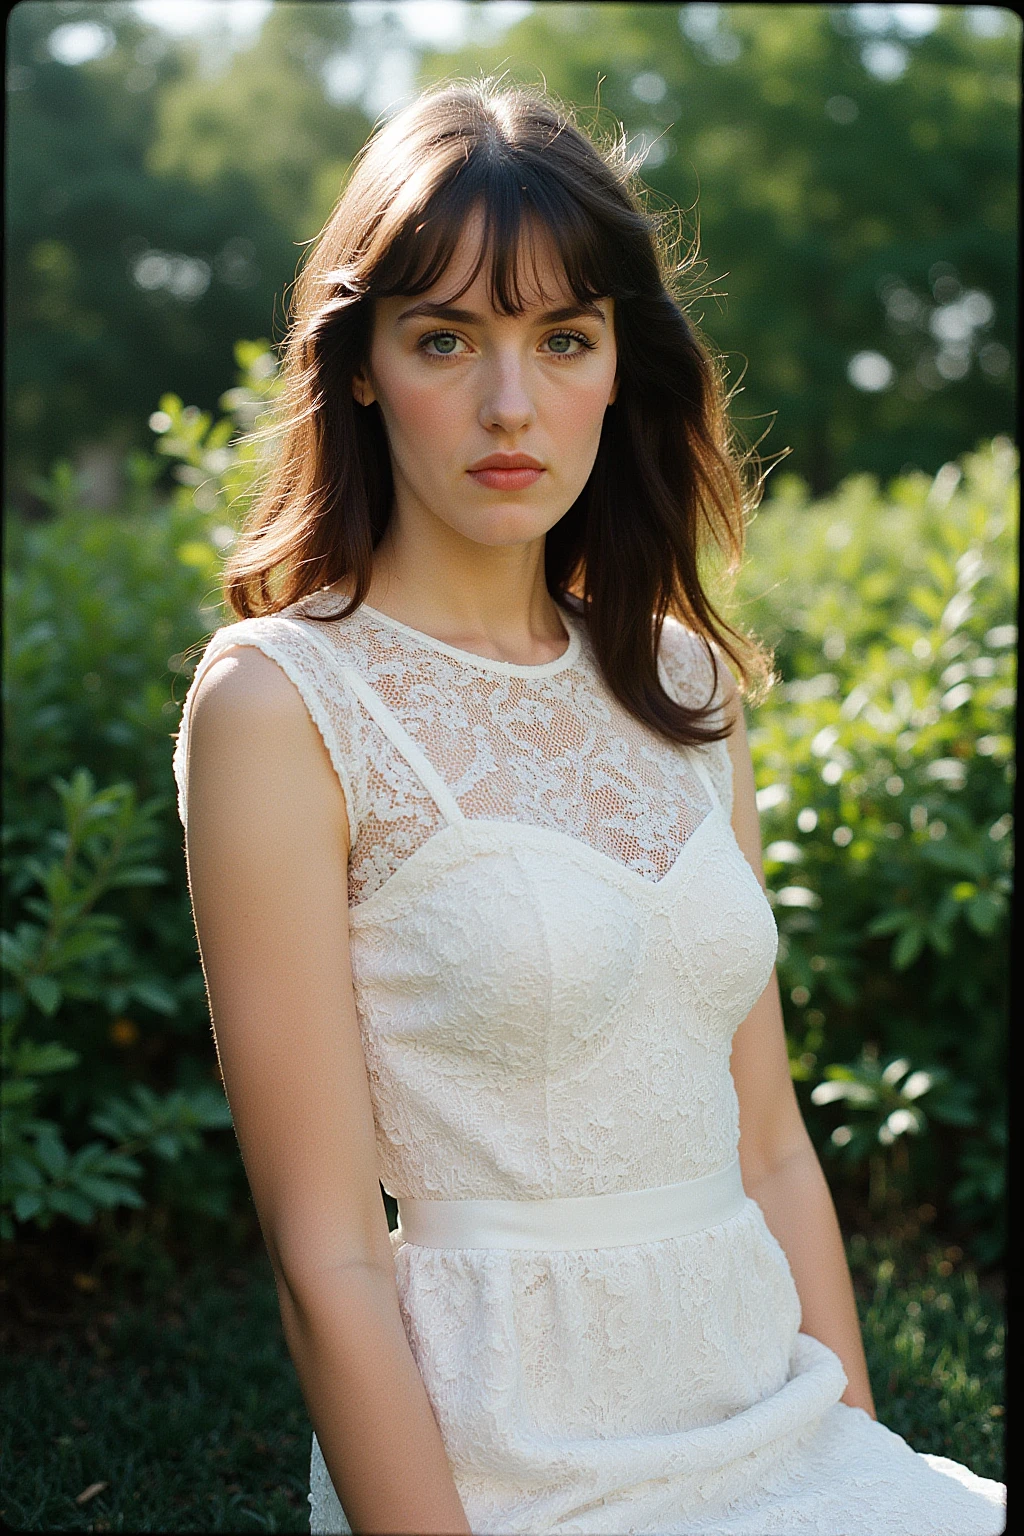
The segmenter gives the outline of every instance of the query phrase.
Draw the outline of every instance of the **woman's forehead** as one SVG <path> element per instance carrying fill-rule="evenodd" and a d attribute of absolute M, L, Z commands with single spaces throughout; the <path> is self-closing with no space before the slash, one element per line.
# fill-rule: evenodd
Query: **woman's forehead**
<path fill-rule="evenodd" d="M 477 213 L 466 225 L 459 237 L 448 263 L 429 287 L 417 292 L 417 297 L 432 304 L 479 309 L 495 309 L 494 299 L 496 294 L 495 270 L 499 260 L 492 234 L 484 250 L 485 231 L 482 217 Z M 555 309 L 577 302 L 579 297 L 570 284 L 556 243 L 544 225 L 537 220 L 524 221 L 519 231 L 515 262 L 515 290 L 522 311 Z"/>

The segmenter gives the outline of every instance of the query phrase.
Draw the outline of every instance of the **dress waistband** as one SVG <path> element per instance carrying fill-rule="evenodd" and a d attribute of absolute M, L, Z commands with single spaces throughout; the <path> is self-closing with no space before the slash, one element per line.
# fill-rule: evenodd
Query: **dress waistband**
<path fill-rule="evenodd" d="M 482 1199 L 438 1200 L 403 1197 L 397 1199 L 399 1223 L 395 1238 L 416 1245 L 437 1248 L 474 1248 L 575 1250 L 637 1244 L 690 1234 L 727 1220 L 741 1210 L 746 1200 L 738 1158 L 710 1175 L 665 1186 L 605 1194 L 529 1200 Z"/>

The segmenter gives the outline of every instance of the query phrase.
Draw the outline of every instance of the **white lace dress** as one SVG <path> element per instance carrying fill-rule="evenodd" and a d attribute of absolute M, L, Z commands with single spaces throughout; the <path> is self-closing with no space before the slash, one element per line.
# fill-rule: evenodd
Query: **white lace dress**
<path fill-rule="evenodd" d="M 636 722 L 606 690 L 580 617 L 566 615 L 567 651 L 542 666 L 511 665 L 451 648 L 366 607 L 327 626 L 303 620 L 303 612 L 336 613 L 339 601 L 325 591 L 277 615 L 225 625 L 211 638 L 187 696 L 174 759 L 184 822 L 188 707 L 202 670 L 229 645 L 254 644 L 277 662 L 299 690 L 323 737 L 343 788 L 352 830 L 350 881 L 352 967 L 384 1189 L 405 1199 L 531 1201 L 644 1190 L 711 1175 L 736 1159 L 739 1114 L 729 1064 L 732 1035 L 769 980 L 778 944 L 772 912 L 732 833 L 730 759 L 724 746 L 679 750 Z M 847 1382 L 836 1354 L 800 1329 L 801 1309 L 787 1260 L 755 1202 L 741 1193 L 733 1215 L 686 1235 L 591 1248 L 430 1247 L 391 1234 L 401 1311 L 473 1533 L 707 1533 L 716 1536 L 966 1536 L 1003 1531 L 1003 1487 L 943 1457 L 921 1455 L 864 1412 L 839 1402 Z M 694 636 L 668 622 L 660 658 L 666 687 L 681 699 L 706 701 L 711 667 Z M 310 1499 L 312 1532 L 350 1530 L 314 1436 Z"/>

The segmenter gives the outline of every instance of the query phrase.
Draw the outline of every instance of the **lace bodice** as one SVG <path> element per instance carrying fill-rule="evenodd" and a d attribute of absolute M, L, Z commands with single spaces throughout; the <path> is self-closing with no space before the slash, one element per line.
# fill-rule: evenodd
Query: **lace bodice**
<path fill-rule="evenodd" d="M 771 910 L 728 825 L 729 757 L 724 745 L 685 751 L 651 732 L 620 708 L 603 683 L 581 618 L 567 614 L 568 646 L 561 656 L 540 666 L 517 666 L 456 650 L 365 607 L 337 623 L 317 624 L 299 606 L 218 629 L 206 648 L 186 699 L 174 758 L 183 822 L 187 817 L 187 716 L 201 672 L 232 643 L 257 644 L 292 677 L 321 732 L 345 792 L 352 836 L 349 934 L 353 981 L 375 1114 L 382 1183 L 395 1195 L 511 1197 L 636 1188 L 710 1173 L 736 1154 L 737 1112 L 728 1063 L 732 1031 L 768 980 L 778 942 Z M 681 625 L 667 625 L 659 663 L 675 696 L 707 700 L 714 680 L 709 655 Z M 337 600 L 324 593 L 306 601 L 336 613 Z M 579 1092 L 587 1094 L 588 1115 L 577 1113 Z"/>

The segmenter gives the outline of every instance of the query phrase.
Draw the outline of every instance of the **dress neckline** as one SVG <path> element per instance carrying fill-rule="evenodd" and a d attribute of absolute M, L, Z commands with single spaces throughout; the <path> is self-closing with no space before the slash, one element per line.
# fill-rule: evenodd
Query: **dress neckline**
<path fill-rule="evenodd" d="M 560 607 L 559 614 L 567 631 L 568 639 L 566 649 L 557 657 L 548 662 L 537 664 L 519 664 L 485 656 L 447 644 L 388 615 L 364 602 L 357 611 L 364 611 L 382 624 L 408 636 L 426 648 L 431 649 L 466 664 L 509 675 L 534 678 L 552 675 L 571 665 L 577 659 L 580 649 L 580 638 L 575 618 Z"/>

